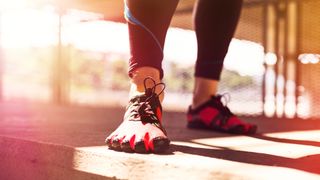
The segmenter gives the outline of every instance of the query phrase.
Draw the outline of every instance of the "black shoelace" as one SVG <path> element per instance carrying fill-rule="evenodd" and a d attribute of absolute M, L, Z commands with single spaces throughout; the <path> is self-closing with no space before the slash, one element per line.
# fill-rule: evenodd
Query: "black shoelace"
<path fill-rule="evenodd" d="M 155 101 L 155 98 L 158 98 L 160 94 L 162 94 L 165 88 L 165 84 L 161 82 L 162 83 L 156 83 L 155 80 L 150 77 L 148 77 L 144 79 L 144 83 L 145 93 L 142 97 L 137 97 L 132 100 L 133 104 L 132 105 L 131 115 L 132 119 L 129 120 L 134 121 L 141 121 L 144 123 L 151 123 L 162 129 L 158 119 L 152 107 L 152 103 L 156 102 Z M 147 87 L 147 80 L 151 80 L 153 84 L 154 85 L 150 88 Z M 157 93 L 155 91 L 158 86 L 162 86 L 161 92 Z"/>
<path fill-rule="evenodd" d="M 230 97 L 228 98 L 224 95 L 220 95 L 216 97 L 215 98 L 215 105 L 219 110 L 223 117 L 221 120 L 221 124 L 223 125 L 226 124 L 230 117 L 234 115 L 227 106 L 228 101 L 229 103 Z M 223 98 L 227 99 L 224 105 L 221 100 Z"/>

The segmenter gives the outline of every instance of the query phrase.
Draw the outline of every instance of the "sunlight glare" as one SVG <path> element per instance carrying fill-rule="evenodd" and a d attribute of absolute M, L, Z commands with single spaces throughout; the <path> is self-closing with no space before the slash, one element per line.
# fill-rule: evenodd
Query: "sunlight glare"
<path fill-rule="evenodd" d="M 26 2 L 31 0 L 0 0 L 0 11 L 8 11 L 15 10 L 19 9 L 24 8 L 26 7 L 28 3 L 29 2 Z"/>
<path fill-rule="evenodd" d="M 28 9 L 24 9 L 18 12 L 7 12 L 2 15 L 2 22 L 3 26 L 2 29 L 3 39 L 2 39 L 4 47 L 9 48 L 37 47 L 45 47 L 51 45 L 57 44 L 57 15 L 53 13 L 54 9 L 46 8 L 41 10 Z"/>
<path fill-rule="evenodd" d="M 275 133 L 266 133 L 262 136 L 271 137 L 275 140 L 266 140 L 253 137 L 243 136 L 238 136 L 218 137 L 197 139 L 193 139 L 192 142 L 199 143 L 204 146 L 223 147 L 228 148 L 234 150 L 238 150 L 252 152 L 270 154 L 279 156 L 283 157 L 294 158 L 300 158 L 306 156 L 320 153 L 320 148 L 315 146 L 300 144 L 294 144 L 290 142 L 290 140 L 295 141 L 293 140 L 310 141 L 310 139 L 316 142 L 320 142 L 320 130 L 308 130 L 304 131 L 279 132 Z M 286 143 L 285 139 L 288 139 L 288 143 Z M 283 143 L 279 140 L 284 140 Z"/>

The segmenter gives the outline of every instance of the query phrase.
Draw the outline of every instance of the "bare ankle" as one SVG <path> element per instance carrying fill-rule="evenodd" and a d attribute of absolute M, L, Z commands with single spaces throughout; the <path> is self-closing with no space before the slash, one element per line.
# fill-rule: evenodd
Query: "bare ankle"
<path fill-rule="evenodd" d="M 207 101 L 211 98 L 211 96 L 216 94 L 218 85 L 218 81 L 216 80 L 209 79 L 198 77 L 196 77 L 195 80 L 195 85 L 193 95 L 192 108 L 196 108 Z"/>
<path fill-rule="evenodd" d="M 194 109 L 198 107 L 209 100 L 211 97 L 211 95 L 205 96 L 195 96 L 195 94 L 192 100 L 192 106 L 191 104 L 192 109 Z"/>

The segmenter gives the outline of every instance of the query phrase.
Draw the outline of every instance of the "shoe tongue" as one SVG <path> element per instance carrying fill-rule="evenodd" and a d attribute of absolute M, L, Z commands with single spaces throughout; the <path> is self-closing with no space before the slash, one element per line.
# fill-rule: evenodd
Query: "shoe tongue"
<path fill-rule="evenodd" d="M 146 89 L 144 94 L 138 95 L 132 98 L 131 101 L 135 101 L 142 102 L 146 100 L 146 99 L 150 97 L 154 94 L 151 88 L 147 88 L 149 89 Z"/>

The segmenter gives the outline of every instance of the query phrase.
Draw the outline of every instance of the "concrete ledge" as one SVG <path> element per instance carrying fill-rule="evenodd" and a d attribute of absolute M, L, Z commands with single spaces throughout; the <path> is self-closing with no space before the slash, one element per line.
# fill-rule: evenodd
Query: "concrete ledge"
<path fill-rule="evenodd" d="M 177 151 L 173 154 L 161 155 L 153 155 L 127 154 L 106 150 L 105 146 L 97 147 L 74 148 L 66 146 L 35 142 L 7 137 L 0 137 L 0 143 L 2 148 L 0 150 L 0 159 L 2 163 L 0 165 L 0 179 L 14 180 L 23 179 L 29 180 L 34 179 L 94 179 L 98 180 L 103 179 L 271 179 L 276 178 L 287 179 L 319 179 L 320 176 L 314 174 L 288 168 L 278 167 L 275 163 L 274 166 L 253 165 L 237 162 L 233 162 L 221 159 L 217 159 L 209 158 L 198 155 L 188 155 Z M 181 143 L 174 143 L 174 146 L 181 146 Z"/>
<path fill-rule="evenodd" d="M 72 161 L 73 152 L 73 148 L 69 147 L 60 146 L 51 144 L 47 144 L 5 137 L 0 137 L 0 143 L 2 148 L 0 150 L 0 170 L 0 179 L 7 180 L 19 180 L 24 179 L 28 180 L 61 179 L 77 179 L 81 180 L 88 179 L 94 179 L 98 180 L 103 179 L 115 179 L 113 178 L 107 178 L 104 176 L 99 176 L 101 175 L 76 170 L 73 166 Z"/>
<path fill-rule="evenodd" d="M 125 153 L 108 150 L 103 143 L 104 138 L 117 126 L 124 110 L 109 108 L 59 107 L 44 106 L 38 107 L 21 105 L 3 108 L 6 113 L 1 113 L 0 126 L 0 179 L 10 180 L 23 179 L 29 180 L 38 179 L 127 179 L 260 179 L 320 179 L 320 121 L 277 120 L 253 118 L 248 120 L 258 124 L 260 128 L 260 134 L 252 137 L 244 136 L 236 136 L 206 131 L 189 130 L 185 128 L 184 113 L 169 112 L 165 113 L 166 128 L 172 141 L 171 147 L 166 155 Z M 280 122 L 281 126 L 274 126 Z"/>

